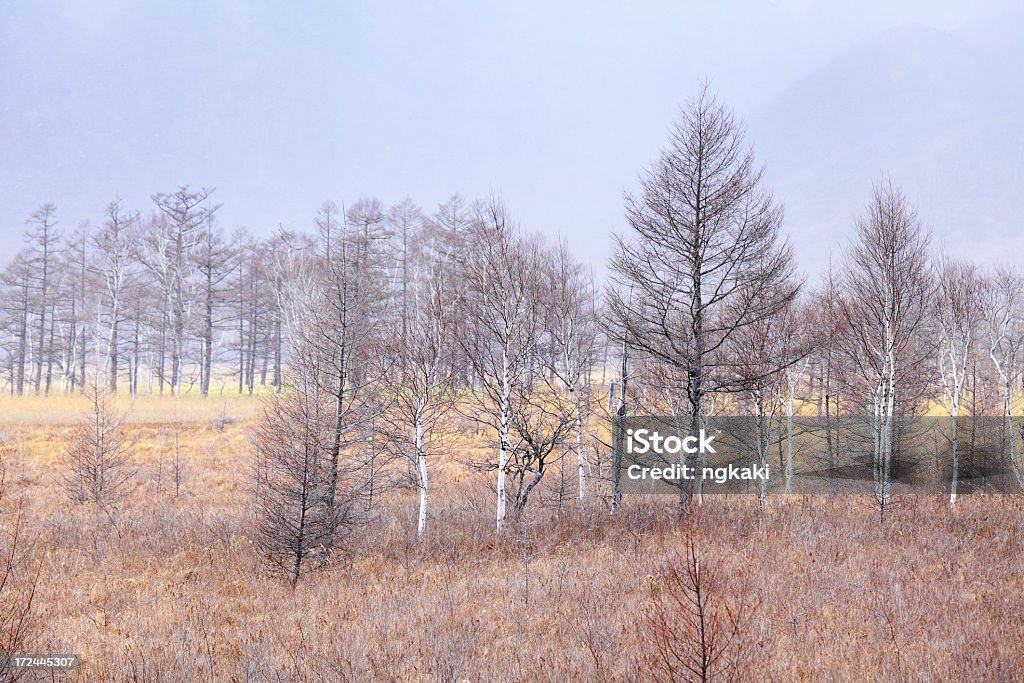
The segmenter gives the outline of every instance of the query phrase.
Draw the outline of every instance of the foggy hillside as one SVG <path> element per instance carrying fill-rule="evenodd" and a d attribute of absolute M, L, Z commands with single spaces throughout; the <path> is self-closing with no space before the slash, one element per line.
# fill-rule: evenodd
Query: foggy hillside
<path fill-rule="evenodd" d="M 968 256 L 1000 258 L 1019 226 L 1024 226 L 1024 93 L 1013 85 L 1011 55 L 1019 53 L 1019 30 L 978 29 L 969 33 L 951 33 L 911 24 L 860 43 L 792 85 L 748 118 L 749 130 L 760 157 L 768 164 L 768 181 L 786 204 L 788 225 L 803 263 L 812 271 L 826 264 L 830 245 L 834 254 L 875 181 L 887 176 L 903 187 L 919 208 L 921 217 L 935 230 L 937 243 L 967 245 Z M 967 230 L 973 238 L 965 244 L 954 237 Z"/>

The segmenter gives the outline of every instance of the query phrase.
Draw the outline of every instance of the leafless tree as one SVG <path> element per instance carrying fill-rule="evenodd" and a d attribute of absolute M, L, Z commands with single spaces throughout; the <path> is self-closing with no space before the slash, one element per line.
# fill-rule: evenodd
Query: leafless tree
<path fill-rule="evenodd" d="M 566 452 L 569 438 L 575 433 L 578 425 L 577 414 L 571 396 L 567 397 L 561 380 L 545 374 L 533 385 L 517 384 L 513 386 L 510 402 L 510 455 L 505 466 L 512 480 L 513 504 L 516 513 L 520 513 L 526 508 L 533 490 L 540 484 L 551 465 L 560 460 Z"/>
<path fill-rule="evenodd" d="M 796 296 L 791 249 L 781 236 L 782 208 L 762 185 L 762 173 L 745 141 L 741 124 L 704 88 L 698 98 L 687 105 L 670 130 L 669 142 L 657 161 L 640 177 L 640 195 L 626 197 L 626 216 L 632 230 L 631 237 L 618 236 L 611 263 L 612 277 L 620 286 L 609 290 L 612 315 L 625 323 L 629 343 L 635 351 L 686 372 L 684 383 L 691 431 L 697 432 L 704 416 L 706 396 L 713 392 L 742 390 L 734 383 L 724 344 L 738 331 L 778 312 Z M 624 291 L 632 292 L 631 301 L 620 296 Z"/>
<path fill-rule="evenodd" d="M 779 351 L 776 359 L 781 367 L 780 380 L 777 384 L 778 400 L 782 407 L 786 422 L 785 429 L 786 450 L 785 469 L 785 493 L 792 493 L 793 464 L 794 460 L 794 417 L 796 410 L 796 394 L 808 370 L 812 353 L 819 344 L 820 333 L 812 327 L 815 322 L 810 305 L 803 301 L 797 300 L 792 302 L 780 312 L 778 324 L 782 332 Z"/>
<path fill-rule="evenodd" d="M 275 280 L 275 253 L 272 245 L 276 240 L 257 241 L 243 228 L 233 231 L 230 242 L 233 265 L 231 274 L 226 277 L 222 291 L 225 313 L 221 317 L 226 327 L 235 329 L 234 350 L 237 354 L 237 367 L 238 393 L 253 393 L 257 382 L 266 386 L 272 363 L 274 372 L 270 380 L 272 386 L 279 387 L 279 379 L 282 340 L 276 281 L 282 289 L 289 286 L 285 279 Z M 226 343 L 230 347 L 233 341 L 229 338 Z"/>
<path fill-rule="evenodd" d="M 513 392 L 520 383 L 525 381 L 537 335 L 538 315 L 536 277 L 539 271 L 537 249 L 523 238 L 500 201 L 493 200 L 479 207 L 471 228 L 471 242 L 463 271 L 466 292 L 462 303 L 465 322 L 459 341 L 480 385 L 473 395 L 477 416 L 496 431 L 498 439 L 496 529 L 500 534 L 506 519 L 506 474 L 511 456 L 512 402 Z"/>
<path fill-rule="evenodd" d="M 166 364 L 169 329 L 173 315 L 171 310 L 174 299 L 175 280 L 177 280 L 172 233 L 167 219 L 160 216 L 152 216 L 140 231 L 138 260 L 143 263 L 149 274 L 147 297 L 153 305 L 152 318 L 155 340 L 153 358 L 151 362 L 159 383 L 159 390 L 162 394 L 168 381 L 166 371 Z M 185 311 L 181 311 L 183 324 Z M 171 390 L 176 391 L 172 383 Z"/>
<path fill-rule="evenodd" d="M 295 361 L 320 368 L 312 378 L 335 407 L 329 456 L 327 501 L 330 505 L 342 468 L 342 454 L 363 459 L 372 475 L 380 463 L 378 457 L 383 449 L 374 426 L 386 407 L 383 378 L 392 366 L 392 355 L 387 344 L 387 304 L 389 299 L 388 280 L 382 269 L 375 203 L 357 204 L 351 215 L 360 221 L 354 227 L 348 224 L 328 242 L 327 220 L 319 221 L 324 252 L 321 257 L 322 275 L 307 317 L 307 323 Z M 331 204 L 321 207 L 320 219 L 330 212 Z"/>
<path fill-rule="evenodd" d="M 738 666 L 747 657 L 750 637 L 747 631 L 751 619 L 760 604 L 743 599 L 742 593 L 731 586 L 726 591 L 715 569 L 699 550 L 693 536 L 688 536 L 683 553 L 674 555 L 659 567 L 650 602 L 646 606 L 639 625 L 640 638 L 650 650 L 637 662 L 655 681 L 691 681 L 732 680 L 739 677 Z"/>
<path fill-rule="evenodd" d="M 744 388 L 757 424 L 756 449 L 759 464 L 766 467 L 772 431 L 777 415 L 781 412 L 785 425 L 784 435 L 786 452 L 782 467 L 786 485 L 786 493 L 790 493 L 793 473 L 793 418 L 797 410 L 796 395 L 810 364 L 811 354 L 815 347 L 817 336 L 812 328 L 814 323 L 808 302 L 798 299 L 791 302 L 776 314 L 765 318 L 740 330 L 729 340 L 725 351 L 731 356 L 737 384 Z M 759 491 L 759 504 L 763 510 L 766 503 L 766 482 L 762 482 Z"/>
<path fill-rule="evenodd" d="M 144 241 L 143 261 L 160 281 L 166 301 L 167 310 L 166 319 L 169 325 L 171 346 L 171 367 L 170 388 L 176 394 L 181 392 L 187 328 L 195 301 L 193 292 L 195 267 L 193 259 L 203 229 L 219 206 L 210 205 L 209 200 L 214 188 L 191 189 L 186 185 L 169 194 L 159 193 L 151 197 L 161 215 L 161 220 L 153 221 Z M 164 380 L 161 372 L 161 389 Z"/>
<path fill-rule="evenodd" d="M 24 249 L 16 253 L 3 272 L 4 311 L 11 341 L 8 362 L 12 395 L 22 396 L 25 392 L 31 342 L 30 320 L 32 300 L 31 295 L 31 258 L 28 250 Z"/>
<path fill-rule="evenodd" d="M 442 438 L 443 420 L 453 406 L 455 395 L 452 384 L 453 372 L 449 351 L 454 342 L 456 308 L 459 298 L 458 285 L 444 252 L 437 250 L 434 240 L 418 231 L 403 234 L 402 306 L 396 339 L 396 367 L 384 376 L 394 397 L 389 415 L 392 426 L 390 441 L 408 458 L 414 469 L 419 498 L 417 534 L 420 541 L 425 537 L 428 515 L 428 460 Z"/>
<path fill-rule="evenodd" d="M 1017 436 L 1013 427 L 1012 412 L 1013 387 L 1021 380 L 1021 360 L 1024 347 L 1024 278 L 1017 272 L 1005 267 L 999 267 L 984 280 L 981 292 L 982 324 L 984 346 L 998 376 L 1001 410 L 1005 423 L 1005 433 L 1009 447 L 1009 457 L 1018 480 L 1024 489 L 1024 468 L 1018 460 L 1017 449 Z"/>
<path fill-rule="evenodd" d="M 111 396 L 103 390 L 97 377 L 95 382 L 86 392 L 90 405 L 90 414 L 73 429 L 64 451 L 64 488 L 74 502 L 94 504 L 104 509 L 116 507 L 126 494 L 128 486 L 136 474 L 131 459 L 132 444 L 124 425 L 124 418 L 113 405 Z"/>
<path fill-rule="evenodd" d="M 624 321 L 616 318 L 615 313 L 605 309 L 604 314 L 605 333 L 604 337 L 608 346 L 614 346 L 618 356 L 615 366 L 616 378 L 610 385 L 605 417 L 606 423 L 626 417 L 629 412 L 631 396 L 630 391 L 630 381 L 634 376 L 629 352 L 628 329 Z M 611 494 L 610 513 L 615 514 L 621 504 L 621 455 L 624 447 L 621 430 L 615 429 L 613 433 L 613 443 L 605 443 L 597 434 L 591 434 L 594 441 L 611 452 L 612 456 L 611 469 Z M 606 291 L 606 301 L 615 297 L 624 298 L 628 310 L 632 304 L 632 292 L 628 291 L 625 297 Z"/>
<path fill-rule="evenodd" d="M 394 289 L 399 299 L 397 308 L 402 334 L 406 334 L 408 324 L 411 268 L 413 268 L 413 242 L 421 231 L 423 218 L 420 209 L 407 197 L 388 210 L 387 217 L 388 228 L 397 240 L 397 264 Z"/>
<path fill-rule="evenodd" d="M 285 575 L 294 588 L 308 560 L 319 558 L 320 567 L 340 545 L 356 516 L 353 498 L 339 493 L 353 491 L 331 474 L 329 464 L 333 438 L 333 409 L 328 396 L 319 391 L 315 377 L 319 368 L 307 364 L 295 375 L 292 391 L 276 395 L 266 401 L 255 439 L 256 509 L 256 537 L 258 546 L 271 568 Z"/>
<path fill-rule="evenodd" d="M 226 281 L 233 269 L 237 255 L 232 245 L 225 240 L 223 233 L 216 224 L 213 210 L 207 210 L 204 221 L 200 229 L 193 257 L 200 280 L 199 288 L 203 306 L 200 340 L 202 350 L 200 369 L 200 391 L 203 396 L 209 395 L 214 359 L 215 333 L 222 316 L 227 317 L 221 310 L 226 304 L 227 290 Z"/>
<path fill-rule="evenodd" d="M 842 313 L 848 334 L 843 340 L 843 352 L 852 377 L 858 382 L 858 397 L 872 416 L 875 436 L 874 457 L 875 492 L 882 512 L 891 500 L 891 469 L 895 420 L 899 414 L 906 414 L 925 389 L 920 379 L 927 376 L 927 361 L 931 356 L 931 344 L 925 333 L 932 307 L 934 286 L 929 264 L 929 233 L 921 224 L 903 193 L 890 183 L 877 185 L 864 213 L 856 221 L 856 241 L 849 254 L 842 277 L 843 291 Z"/>
<path fill-rule="evenodd" d="M 811 323 L 818 331 L 817 363 L 819 378 L 818 418 L 823 418 L 828 462 L 831 468 L 835 463 L 835 443 L 833 419 L 838 411 L 840 403 L 841 370 L 837 348 L 839 340 L 849 332 L 842 327 L 846 319 L 841 314 L 840 298 L 838 293 L 835 273 L 830 262 L 829 267 L 821 287 L 811 295 L 811 305 L 814 318 Z"/>
<path fill-rule="evenodd" d="M 88 385 L 86 377 L 88 362 L 88 339 L 94 332 L 93 328 L 98 314 L 94 310 L 97 304 L 91 294 L 94 289 L 94 274 L 91 267 L 91 255 L 89 247 L 93 243 L 91 226 L 88 221 L 84 221 L 67 238 L 63 254 L 62 269 L 64 276 L 66 309 L 65 320 L 68 327 L 67 341 L 64 361 L 65 387 L 72 391 L 78 390 L 83 395 Z"/>
<path fill-rule="evenodd" d="M 42 563 L 31 560 L 36 546 L 31 534 L 26 534 L 25 505 L 23 499 L 14 503 L 6 494 L 6 445 L 0 440 L 0 500 L 6 511 L 0 519 L 0 661 L 16 653 L 30 652 L 40 623 L 34 608 Z M 5 680 L 19 681 L 18 670 L 4 670 Z"/>
<path fill-rule="evenodd" d="M 280 228 L 269 241 L 268 248 L 270 259 L 270 284 L 273 295 L 271 322 L 271 342 L 274 358 L 273 385 L 281 390 L 285 354 L 302 345 L 304 331 L 309 329 L 312 310 L 319 290 L 319 276 L 317 272 L 317 251 L 312 240 L 303 235 Z"/>
<path fill-rule="evenodd" d="M 469 238 L 473 216 L 472 206 L 456 194 L 450 197 L 438 207 L 435 213 L 430 216 L 423 217 L 422 227 L 425 238 L 431 242 L 455 273 L 461 273 L 466 264 L 472 240 Z M 466 356 L 463 344 L 453 343 L 449 349 L 449 361 L 453 374 L 453 382 L 460 388 L 470 387 L 471 383 L 472 365 Z"/>
<path fill-rule="evenodd" d="M 779 406 L 775 391 L 778 381 L 778 359 L 783 335 L 777 315 L 744 327 L 729 340 L 728 350 L 735 358 L 732 364 L 739 384 L 744 387 L 752 408 L 757 428 L 756 452 L 759 466 L 767 466 L 771 431 Z M 766 507 L 767 488 L 764 482 L 759 489 L 759 505 L 762 510 Z"/>
<path fill-rule="evenodd" d="M 106 319 L 107 329 L 106 370 L 108 391 L 116 392 L 118 388 L 119 362 L 119 329 L 124 320 L 127 307 L 125 301 L 131 279 L 133 230 L 139 219 L 137 213 L 124 212 L 121 200 L 112 200 L 105 208 L 106 219 L 101 229 L 93 234 L 93 242 L 98 254 L 97 274 L 104 287 L 102 314 Z"/>
<path fill-rule="evenodd" d="M 32 213 L 27 222 L 31 226 L 27 235 L 31 250 L 32 284 L 34 291 L 34 306 L 36 313 L 35 365 L 34 390 L 36 394 L 49 392 L 52 380 L 53 359 L 52 355 L 54 326 L 53 316 L 54 298 L 53 288 L 54 274 L 53 270 L 59 239 L 59 234 L 56 228 L 56 206 L 50 203 L 46 203 Z M 45 376 L 45 389 L 42 388 Z"/>
<path fill-rule="evenodd" d="M 597 316 L 593 277 L 569 252 L 567 245 L 563 243 L 552 251 L 543 268 L 548 321 L 546 325 L 550 353 L 546 357 L 546 369 L 559 380 L 570 398 L 575 433 L 579 500 L 583 502 L 587 495 L 587 474 L 589 465 L 584 442 L 584 435 L 590 410 L 588 373 L 593 365 L 597 342 Z"/>
<path fill-rule="evenodd" d="M 939 264 L 936 312 L 940 335 L 940 342 L 938 346 L 938 369 L 942 382 L 944 398 L 951 416 L 952 461 L 952 478 L 950 488 L 950 506 L 956 504 L 959 477 L 959 433 L 957 421 L 961 411 L 961 405 L 970 364 L 976 362 L 975 353 L 983 315 L 982 300 L 982 281 L 974 265 L 946 256 Z"/>

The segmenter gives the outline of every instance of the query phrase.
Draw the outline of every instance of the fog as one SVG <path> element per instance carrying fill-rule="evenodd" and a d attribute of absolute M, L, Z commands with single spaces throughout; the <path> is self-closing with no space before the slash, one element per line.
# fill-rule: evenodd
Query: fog
<path fill-rule="evenodd" d="M 614 230 L 623 230 L 622 194 L 634 187 L 638 172 L 655 158 L 677 109 L 707 80 L 744 121 L 770 184 L 787 209 L 786 229 L 809 276 L 819 272 L 837 252 L 874 182 L 885 177 L 902 186 L 946 249 L 989 260 L 1017 252 L 1024 215 L 1024 99 L 1018 86 L 1024 15 L 1009 2 L 869 2 L 843 9 L 830 2 L 734 0 L 721 3 L 525 3 L 486 7 L 452 3 L 357 3 L 264 7 L 227 3 L 5 3 L 0 46 L 0 237 L 19 236 L 29 213 L 44 201 L 56 202 L 62 229 L 99 218 L 104 203 L 118 195 L 131 207 L 150 210 L 149 194 L 186 184 L 217 187 L 221 223 L 266 235 L 279 225 L 306 229 L 323 199 L 347 202 L 371 194 L 390 204 L 408 195 L 428 211 L 454 191 L 471 198 L 500 192 L 527 230 L 561 235 L 602 273 Z"/>

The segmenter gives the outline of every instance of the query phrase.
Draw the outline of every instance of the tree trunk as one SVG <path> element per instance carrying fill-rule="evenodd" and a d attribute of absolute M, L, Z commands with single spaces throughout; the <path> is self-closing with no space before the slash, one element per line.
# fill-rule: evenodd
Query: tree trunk
<path fill-rule="evenodd" d="M 119 305 L 115 297 L 111 311 L 110 331 L 108 341 L 108 388 L 111 393 L 116 393 L 117 389 L 119 359 L 118 354 L 118 329 Z"/>
<path fill-rule="evenodd" d="M 502 390 L 500 408 L 500 425 L 499 436 L 500 442 L 496 490 L 497 494 L 496 517 L 496 532 L 501 533 L 506 517 L 506 471 L 510 449 L 509 435 L 510 427 L 510 407 L 511 387 L 508 351 L 507 347 L 502 350 Z"/>
<path fill-rule="evenodd" d="M 419 497 L 419 508 L 417 534 L 420 541 L 424 541 L 426 528 L 428 503 L 428 479 L 427 462 L 423 434 L 422 411 L 418 408 L 415 418 L 415 447 L 418 473 Z"/>

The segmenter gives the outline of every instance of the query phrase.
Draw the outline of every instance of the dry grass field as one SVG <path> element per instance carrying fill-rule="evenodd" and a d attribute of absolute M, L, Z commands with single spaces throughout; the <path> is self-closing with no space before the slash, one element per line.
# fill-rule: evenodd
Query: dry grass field
<path fill-rule="evenodd" d="M 626 498 L 621 513 L 611 518 L 599 500 L 592 507 L 537 505 L 495 538 L 491 476 L 462 468 L 457 450 L 436 464 L 427 541 L 416 543 L 416 494 L 400 490 L 387 494 L 370 525 L 356 534 L 326 570 L 304 575 L 296 590 L 266 573 L 252 543 L 249 469 L 251 424 L 259 413 L 258 398 L 141 399 L 127 410 L 136 470 L 131 492 L 116 513 L 69 503 L 60 485 L 60 455 L 71 425 L 88 407 L 75 399 L 0 400 L 6 479 L 0 524 L 6 558 L 19 513 L 24 517 L 11 580 L 0 594 L 4 614 L 24 602 L 33 575 L 37 578 L 22 651 L 78 653 L 84 660 L 78 672 L 39 675 L 41 680 L 108 681 L 527 681 L 683 679 L 670 662 L 696 638 L 686 600 L 688 548 L 699 558 L 701 595 L 719 674 L 724 679 L 784 681 L 850 680 L 854 681 L 1024 680 L 1024 503 L 1020 497 L 966 496 L 952 513 L 945 498 L 901 498 L 882 524 L 868 498 L 772 498 L 763 516 L 752 497 L 710 497 L 685 525 L 677 520 L 674 500 Z M 177 492 L 172 461 L 175 435 L 181 452 Z"/>

